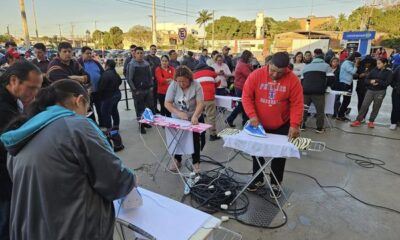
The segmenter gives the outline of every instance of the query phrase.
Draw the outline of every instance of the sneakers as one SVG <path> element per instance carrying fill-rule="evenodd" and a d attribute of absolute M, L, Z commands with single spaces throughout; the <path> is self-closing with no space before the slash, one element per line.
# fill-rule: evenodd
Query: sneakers
<path fill-rule="evenodd" d="M 247 191 L 251 192 L 255 192 L 260 188 L 264 186 L 266 182 L 264 181 L 257 181 L 255 184 L 254 182 L 250 184 L 247 188 Z"/>
<path fill-rule="evenodd" d="M 302 131 L 305 131 L 306 130 L 306 126 L 304 122 L 303 122 L 300 127 L 301 132 Z"/>
<path fill-rule="evenodd" d="M 225 122 L 229 127 L 234 128 L 237 126 L 233 124 L 234 123 L 227 120 L 229 119 L 226 119 Z"/>
<path fill-rule="evenodd" d="M 323 134 L 325 131 L 326 130 L 322 128 L 318 128 L 314 131 L 319 134 Z"/>
<path fill-rule="evenodd" d="M 275 198 L 276 197 L 277 199 L 281 197 L 281 191 L 278 185 L 273 184 L 272 187 L 273 192 L 270 192 L 270 196 L 271 198 Z M 275 193 L 275 197 L 274 195 Z"/>
<path fill-rule="evenodd" d="M 357 120 L 353 121 L 350 125 L 352 127 L 357 127 L 361 126 L 361 122 Z"/>
<path fill-rule="evenodd" d="M 368 128 L 375 128 L 375 126 L 374 122 L 368 122 Z"/>
<path fill-rule="evenodd" d="M 216 135 L 210 135 L 209 140 L 210 141 L 214 141 L 219 140 L 222 138 Z"/>
<path fill-rule="evenodd" d="M 397 124 L 391 124 L 389 127 L 390 130 L 396 130 L 397 126 Z"/>
<path fill-rule="evenodd" d="M 349 118 L 345 117 L 337 117 L 336 120 L 341 121 L 351 121 Z"/>

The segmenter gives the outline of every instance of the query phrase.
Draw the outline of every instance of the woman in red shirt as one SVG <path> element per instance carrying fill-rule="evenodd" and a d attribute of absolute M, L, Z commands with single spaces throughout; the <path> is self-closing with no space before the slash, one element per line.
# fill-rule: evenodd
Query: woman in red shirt
<path fill-rule="evenodd" d="M 175 69 L 171 66 L 169 64 L 169 58 L 166 54 L 161 57 L 161 66 L 157 67 L 155 71 L 155 76 L 157 83 L 157 89 L 158 97 L 161 107 L 161 115 L 169 117 L 171 117 L 171 113 L 166 109 L 164 105 L 166 93 L 168 89 L 170 82 L 174 80 L 173 79 L 175 73 Z"/>

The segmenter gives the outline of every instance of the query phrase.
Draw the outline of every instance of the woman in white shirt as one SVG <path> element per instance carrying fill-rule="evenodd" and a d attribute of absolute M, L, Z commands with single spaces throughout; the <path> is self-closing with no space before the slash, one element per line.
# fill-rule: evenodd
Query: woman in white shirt
<path fill-rule="evenodd" d="M 224 63 L 224 58 L 221 54 L 217 54 L 215 58 L 215 63 L 210 67 L 214 68 L 215 72 L 217 73 L 216 82 L 220 81 L 220 84 L 216 90 L 216 95 L 226 95 L 226 88 L 228 87 L 227 82 L 227 80 L 232 74 L 227 64 Z"/>
<path fill-rule="evenodd" d="M 301 52 L 297 52 L 294 57 L 293 60 L 293 72 L 300 80 L 305 64 L 303 60 L 303 53 Z"/>

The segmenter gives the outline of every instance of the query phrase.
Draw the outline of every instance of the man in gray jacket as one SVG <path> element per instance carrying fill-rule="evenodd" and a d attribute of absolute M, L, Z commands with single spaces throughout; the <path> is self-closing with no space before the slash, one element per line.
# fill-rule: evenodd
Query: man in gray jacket
<path fill-rule="evenodd" d="M 302 82 L 304 98 L 304 104 L 308 106 L 312 103 L 314 103 L 316 110 L 317 126 L 316 133 L 323 133 L 324 131 L 325 102 L 325 94 L 327 86 L 327 75 L 333 74 L 331 69 L 329 65 L 324 61 L 324 55 L 322 49 L 314 49 L 314 57 L 311 63 L 305 66 L 303 70 L 302 77 Z M 304 112 L 303 117 L 303 121 L 301 129 L 305 130 L 305 124 L 307 120 L 307 113 L 309 112 Z"/>
<path fill-rule="evenodd" d="M 135 57 L 137 58 L 131 60 L 129 64 L 128 77 L 128 83 L 131 89 L 134 100 L 134 107 L 135 105 L 137 119 L 140 120 L 145 108 L 150 108 L 154 113 L 153 90 L 153 82 L 150 64 L 144 60 L 144 52 L 142 47 L 137 47 L 135 51 Z M 142 134 L 145 134 L 146 132 L 145 128 L 149 128 L 152 126 L 145 124 L 140 124 L 140 130 Z"/>

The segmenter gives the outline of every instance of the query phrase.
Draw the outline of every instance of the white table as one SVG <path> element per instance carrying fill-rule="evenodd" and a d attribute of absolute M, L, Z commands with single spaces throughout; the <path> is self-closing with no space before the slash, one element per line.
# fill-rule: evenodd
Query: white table
<path fill-rule="evenodd" d="M 270 165 L 273 158 L 296 158 L 300 159 L 300 152 L 292 143 L 288 142 L 288 137 L 284 135 L 270 134 L 267 133 L 267 137 L 257 137 L 249 135 L 243 131 L 239 133 L 234 135 L 227 135 L 223 136 L 224 144 L 223 146 L 226 147 L 242 151 L 252 156 L 263 157 L 268 157 L 269 159 L 265 161 L 265 164 L 261 165 L 257 158 L 258 163 L 260 168 L 243 188 L 237 195 L 234 200 L 230 203 L 233 204 L 239 197 L 255 179 L 258 175 L 262 172 L 267 182 L 269 188 L 271 192 L 274 196 L 277 204 L 284 218 L 285 218 L 282 208 L 273 191 L 269 178 L 266 174 L 264 170 L 268 167 L 283 194 L 287 201 L 287 198 L 282 188 L 277 180 L 275 175 L 271 169 Z"/>
<path fill-rule="evenodd" d="M 114 201 L 114 205 L 117 219 L 127 222 L 147 232 L 158 240 L 181 240 L 208 239 L 212 233 L 212 231 L 220 226 L 221 220 L 191 207 L 166 197 L 142 188 L 137 188 L 143 197 L 143 205 L 137 208 L 129 209 L 120 208 L 118 201 Z"/>
<path fill-rule="evenodd" d="M 241 98 L 239 97 L 227 96 L 215 95 L 215 101 L 216 107 L 220 107 L 225 109 L 229 111 L 234 111 L 232 110 L 236 107 L 234 106 L 236 102 L 240 102 L 241 100 Z"/>

